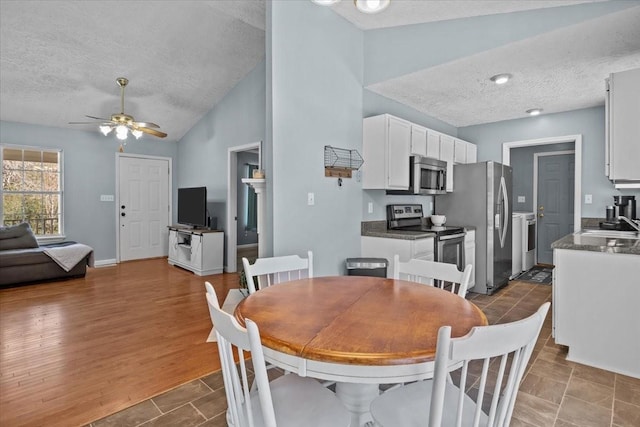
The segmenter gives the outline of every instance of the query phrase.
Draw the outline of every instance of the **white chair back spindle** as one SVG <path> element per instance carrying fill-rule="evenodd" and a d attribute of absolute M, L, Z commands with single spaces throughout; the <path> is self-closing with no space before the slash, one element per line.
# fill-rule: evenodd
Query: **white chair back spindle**
<path fill-rule="evenodd" d="M 313 277 L 313 255 L 311 251 L 308 251 L 308 258 L 304 259 L 296 255 L 292 255 L 257 259 L 254 264 L 250 264 L 247 258 L 242 258 L 248 289 L 250 294 L 267 287 L 276 284 L 289 281 Z M 257 283 L 253 280 L 257 276 Z"/>
<path fill-rule="evenodd" d="M 411 259 L 406 262 L 401 262 L 397 253 L 394 257 L 393 279 L 407 280 L 415 282 L 439 287 L 444 289 L 448 282 L 451 286 L 451 292 L 455 293 L 464 298 L 466 295 L 473 268 L 471 264 L 466 265 L 464 271 L 460 272 L 454 264 L 443 263 L 425 260 Z"/>
<path fill-rule="evenodd" d="M 392 390 L 375 399 L 371 406 L 371 412 L 376 424 L 385 427 L 404 427 L 419 426 L 440 427 L 445 426 L 504 427 L 509 425 L 520 384 L 550 305 L 547 301 L 533 315 L 515 322 L 473 328 L 466 336 L 452 339 L 450 326 L 444 326 L 439 330 L 433 379 L 410 384 Z M 463 367 L 449 374 L 450 367 L 461 362 Z M 469 396 L 476 395 L 475 401 Z"/>

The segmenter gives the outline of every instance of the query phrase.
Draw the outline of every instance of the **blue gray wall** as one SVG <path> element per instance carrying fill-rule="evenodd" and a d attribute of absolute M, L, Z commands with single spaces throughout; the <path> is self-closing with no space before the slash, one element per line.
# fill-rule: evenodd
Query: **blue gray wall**
<path fill-rule="evenodd" d="M 63 149 L 64 163 L 64 222 L 66 239 L 86 244 L 93 247 L 96 261 L 113 261 L 116 257 L 116 240 L 117 236 L 115 202 L 100 202 L 100 195 L 116 195 L 115 165 L 119 144 L 114 135 L 104 136 L 97 131 L 93 132 L 32 125 L 10 122 L 0 122 L 0 141 L 4 144 L 58 148 Z M 125 148 L 125 152 L 172 158 L 175 170 L 177 152 L 177 144 L 156 139 L 146 138 L 139 140 L 130 139 Z M 177 181 L 176 174 L 173 173 L 173 186 L 175 192 Z M 174 195 L 173 206 L 176 207 Z"/>
<path fill-rule="evenodd" d="M 535 153 L 558 151 L 565 151 L 574 150 L 574 143 L 567 143 L 565 144 L 554 144 L 511 149 L 510 156 L 510 164 L 513 169 L 513 190 L 512 195 L 513 211 L 519 211 L 534 212 L 535 210 L 533 203 L 533 186 L 534 156 Z M 517 198 L 521 196 L 525 197 L 525 202 L 519 202 Z"/>
<path fill-rule="evenodd" d="M 261 141 L 265 138 L 265 64 L 263 60 L 215 106 L 196 123 L 178 143 L 178 163 L 177 167 L 178 181 L 181 187 L 206 186 L 209 202 L 226 202 L 228 174 L 227 170 L 228 158 L 228 148 Z"/>
<path fill-rule="evenodd" d="M 585 204 L 582 196 L 582 217 L 604 218 L 605 205 L 612 205 L 613 195 L 635 195 L 637 200 L 640 200 L 640 190 L 616 190 L 613 185 L 604 175 L 605 155 L 605 123 L 604 106 L 522 119 L 505 121 L 481 125 L 458 128 L 458 137 L 478 144 L 478 161 L 492 160 L 502 162 L 502 143 L 509 142 L 581 134 L 583 147 L 582 174 L 582 193 L 593 195 L 593 204 Z"/>
<path fill-rule="evenodd" d="M 334 275 L 345 271 L 344 259 L 360 255 L 361 185 L 356 179 L 344 179 L 342 187 L 338 186 L 337 179 L 324 177 L 324 146 L 329 145 L 341 148 L 362 150 L 362 119 L 363 33 L 329 8 L 323 8 L 309 1 L 273 1 L 267 10 L 271 20 L 271 62 L 272 168 L 266 172 L 273 185 L 273 251 L 275 255 L 314 252 L 314 275 Z M 310 191 L 315 194 L 315 206 L 307 206 L 307 195 Z"/>

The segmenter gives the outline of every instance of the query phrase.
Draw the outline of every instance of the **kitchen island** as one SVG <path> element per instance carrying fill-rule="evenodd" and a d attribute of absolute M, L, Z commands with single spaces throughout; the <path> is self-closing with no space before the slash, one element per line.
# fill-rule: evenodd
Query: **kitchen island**
<path fill-rule="evenodd" d="M 640 378 L 640 321 L 638 315 L 638 303 L 640 299 L 640 238 L 613 233 L 606 234 L 595 231 L 584 230 L 563 237 L 552 244 L 554 256 L 553 287 L 553 336 L 557 344 L 568 346 L 568 360 L 630 376 Z"/>

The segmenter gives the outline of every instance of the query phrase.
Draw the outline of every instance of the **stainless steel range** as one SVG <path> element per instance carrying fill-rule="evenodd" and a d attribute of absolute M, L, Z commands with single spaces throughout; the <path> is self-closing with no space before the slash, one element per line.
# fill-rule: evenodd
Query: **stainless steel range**
<path fill-rule="evenodd" d="M 423 218 L 423 210 L 421 204 L 413 204 L 397 205 L 387 205 L 387 228 L 399 231 L 416 232 L 431 232 L 435 233 L 434 244 L 435 261 L 455 264 L 461 272 L 465 267 L 464 244 L 464 238 L 466 233 L 463 227 L 455 226 L 433 226 L 427 223 Z"/>

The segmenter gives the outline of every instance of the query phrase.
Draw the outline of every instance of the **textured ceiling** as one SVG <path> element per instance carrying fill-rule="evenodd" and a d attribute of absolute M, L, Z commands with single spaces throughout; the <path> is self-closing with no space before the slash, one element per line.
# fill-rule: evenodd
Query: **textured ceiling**
<path fill-rule="evenodd" d="M 640 67 L 640 6 L 567 27 L 403 76 L 368 86 L 368 89 L 457 127 L 525 117 L 527 109 L 540 108 L 546 114 L 604 105 L 605 91 L 604 80 L 611 73 Z M 499 72 L 513 74 L 512 80 L 504 85 L 496 85 L 488 79 Z"/>
<path fill-rule="evenodd" d="M 392 0 L 387 9 L 380 13 L 372 15 L 364 14 L 358 11 L 350 0 L 344 0 L 330 7 L 360 28 L 365 30 L 376 29 L 470 17 L 514 12 L 527 10 L 603 1 L 603 0 L 523 0 L 516 1 L 494 0 Z"/>
<path fill-rule="evenodd" d="M 2 1 L 0 11 L 0 119 L 59 127 L 70 127 L 68 121 L 86 121 L 85 115 L 107 117 L 120 111 L 120 90 L 114 80 L 123 75 L 130 80 L 125 92 L 125 111 L 139 121 L 155 121 L 168 136 L 166 140 L 177 141 L 264 57 L 265 43 L 264 37 L 265 9 L 263 1 L 217 1 Z M 96 130 L 97 126 L 75 125 L 75 129 Z"/>
<path fill-rule="evenodd" d="M 121 75 L 130 79 L 125 98 L 125 112 L 139 120 L 156 122 L 169 135 L 166 140 L 177 141 L 232 88 L 263 59 L 265 47 L 265 0 L 155 1 L 0 1 L 0 120 L 97 131 L 94 126 L 71 126 L 68 121 L 83 121 L 85 115 L 104 117 L 120 111 L 119 89 L 114 80 Z M 488 122 L 524 116 L 524 109 L 540 106 L 547 112 L 564 111 L 604 103 L 603 80 L 613 70 L 640 67 L 638 55 L 640 42 L 638 8 L 633 8 L 433 67 L 373 84 L 367 88 L 456 126 Z M 379 15 L 367 15 L 356 12 L 352 0 L 344 0 L 331 8 L 363 30 L 588 2 L 601 0 L 573 1 L 423 1 L 393 0 L 389 9 Z M 500 88 L 487 84 L 492 64 L 499 64 L 516 77 L 511 83 Z"/>

